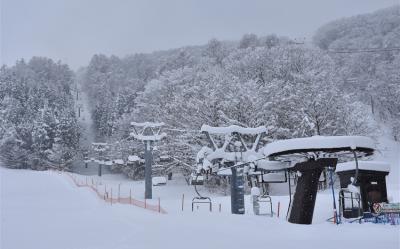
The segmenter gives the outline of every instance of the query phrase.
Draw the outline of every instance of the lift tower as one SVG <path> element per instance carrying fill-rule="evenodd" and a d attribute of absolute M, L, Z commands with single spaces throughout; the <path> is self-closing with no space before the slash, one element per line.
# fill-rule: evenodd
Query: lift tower
<path fill-rule="evenodd" d="M 144 123 L 131 122 L 131 127 L 132 131 L 130 134 L 130 136 L 139 141 L 143 142 L 145 146 L 145 199 L 152 199 L 152 149 L 153 149 L 152 145 L 156 142 L 162 140 L 166 135 L 165 133 L 161 133 L 161 127 L 164 126 L 164 123 L 142 122 Z"/>

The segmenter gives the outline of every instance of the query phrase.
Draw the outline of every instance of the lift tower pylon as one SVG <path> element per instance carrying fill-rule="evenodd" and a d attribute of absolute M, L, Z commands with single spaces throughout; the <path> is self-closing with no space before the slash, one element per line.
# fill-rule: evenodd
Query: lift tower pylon
<path fill-rule="evenodd" d="M 156 142 L 161 140 L 167 135 L 161 132 L 161 127 L 164 126 L 164 123 L 142 122 L 144 123 L 131 122 L 132 131 L 130 134 L 130 136 L 137 140 L 142 141 L 145 146 L 145 199 L 152 199 L 152 149 L 153 149 L 152 145 Z"/>

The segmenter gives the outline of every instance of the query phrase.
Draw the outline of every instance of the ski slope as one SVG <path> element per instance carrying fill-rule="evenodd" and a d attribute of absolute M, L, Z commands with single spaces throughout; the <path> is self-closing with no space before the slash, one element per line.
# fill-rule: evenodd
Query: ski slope
<path fill-rule="evenodd" d="M 179 183 L 179 179 L 167 186 L 154 188 L 155 195 L 161 197 L 163 207 L 167 209 L 168 215 L 159 214 L 128 205 L 114 204 L 106 204 L 87 188 L 77 188 L 66 175 L 53 172 L 43 172 L 0 168 L 1 178 L 1 249 L 25 248 L 58 249 L 147 248 L 234 248 L 322 248 L 372 248 L 399 249 L 399 226 L 368 224 L 345 224 L 337 226 L 322 220 L 331 210 L 330 195 L 320 194 L 317 202 L 315 215 L 317 222 L 312 225 L 295 225 L 274 217 L 254 216 L 249 212 L 244 215 L 232 215 L 228 213 L 229 197 L 213 197 L 214 203 L 222 203 L 223 211 L 220 213 L 215 210 L 211 213 L 202 209 L 192 213 L 185 204 L 185 212 L 179 211 L 181 192 L 190 195 L 190 188 Z M 123 178 L 117 179 L 104 177 L 104 183 L 121 182 Z"/>

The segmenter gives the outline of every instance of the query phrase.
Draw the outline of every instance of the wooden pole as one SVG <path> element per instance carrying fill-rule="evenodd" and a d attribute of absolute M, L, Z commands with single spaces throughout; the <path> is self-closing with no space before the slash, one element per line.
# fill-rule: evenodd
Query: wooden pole
<path fill-rule="evenodd" d="M 181 210 L 184 211 L 184 193 L 182 196 L 182 203 Z"/>
<path fill-rule="evenodd" d="M 160 201 L 160 196 L 158 199 L 158 212 L 160 213 L 161 212 Z"/>
<path fill-rule="evenodd" d="M 121 182 L 118 186 L 118 202 L 120 202 L 120 188 Z"/>
<path fill-rule="evenodd" d="M 279 218 L 280 212 L 280 202 L 278 202 L 277 215 L 278 219 Z"/>
<path fill-rule="evenodd" d="M 131 190 L 130 188 L 129 197 L 129 203 L 131 204 L 132 203 Z"/>
<path fill-rule="evenodd" d="M 219 211 L 221 214 L 222 207 L 220 202 L 219 205 Z"/>

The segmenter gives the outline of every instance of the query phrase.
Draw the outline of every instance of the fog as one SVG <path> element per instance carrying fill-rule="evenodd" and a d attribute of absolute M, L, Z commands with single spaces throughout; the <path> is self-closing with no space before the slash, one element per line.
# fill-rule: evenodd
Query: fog
<path fill-rule="evenodd" d="M 1 63 L 10 65 L 20 58 L 28 59 L 33 56 L 45 56 L 68 63 L 74 69 L 87 64 L 93 54 L 98 53 L 122 55 L 141 52 L 148 52 L 189 45 L 203 44 L 212 38 L 223 40 L 238 40 L 243 34 L 250 33 L 261 35 L 273 33 L 301 40 L 305 39 L 310 40 L 314 31 L 324 23 L 339 18 L 369 12 L 396 4 L 398 0 L 331 0 L 327 1 L 313 0 L 298 1 L 282 0 L 278 1 L 256 0 L 247 1 L 231 0 L 168 0 L 117 0 L 113 1 L 101 0 L 1 0 Z"/>

